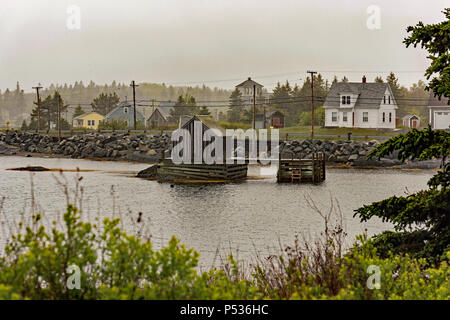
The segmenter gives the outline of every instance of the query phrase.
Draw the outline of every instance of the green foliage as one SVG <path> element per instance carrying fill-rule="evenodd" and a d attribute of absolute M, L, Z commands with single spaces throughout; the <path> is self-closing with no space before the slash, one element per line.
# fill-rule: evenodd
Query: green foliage
<path fill-rule="evenodd" d="M 169 122 L 178 123 L 180 116 L 186 115 L 190 115 L 190 116 L 194 115 L 199 114 L 199 109 L 196 104 L 195 98 L 192 96 L 188 94 L 187 94 L 183 96 L 181 95 L 179 96 L 177 101 L 173 108 L 170 111 Z"/>
<path fill-rule="evenodd" d="M 102 92 L 99 96 L 95 98 L 91 104 L 93 111 L 94 111 L 105 116 L 107 114 L 115 108 L 116 108 L 120 100 L 116 93 L 110 94 L 106 94 Z"/>
<path fill-rule="evenodd" d="M 82 109 L 81 105 L 78 105 L 75 109 L 73 114 L 72 117 L 75 118 L 79 116 L 84 114 L 85 112 L 83 108 Z"/>
<path fill-rule="evenodd" d="M 234 123 L 226 121 L 223 121 L 219 122 L 219 124 L 220 126 L 226 129 L 245 129 L 243 130 L 250 129 L 252 126 L 248 123 L 238 123 L 236 122 Z"/>
<path fill-rule="evenodd" d="M 422 130 L 413 129 L 407 133 L 396 136 L 381 144 L 380 144 L 369 153 L 368 158 L 377 157 L 378 159 L 383 156 L 398 150 L 398 159 L 403 161 L 409 158 L 412 159 L 426 160 L 434 157 L 439 158 L 443 157 L 443 163 L 450 152 L 450 132 L 439 130 L 432 130 L 430 126 Z"/>
<path fill-rule="evenodd" d="M 431 88 L 435 95 L 440 96 L 450 97 L 450 55 L 449 51 L 450 41 L 450 8 L 446 8 L 443 13 L 447 19 L 441 23 L 426 25 L 421 22 L 417 23 L 416 26 L 409 26 L 406 31 L 411 34 L 403 40 L 407 48 L 411 45 L 415 47 L 420 44 L 422 48 L 428 51 L 429 55 L 428 57 L 431 61 L 431 65 L 427 69 L 425 74 L 429 80 L 433 75 L 433 77 L 427 88 Z"/>
<path fill-rule="evenodd" d="M 98 130 L 121 130 L 134 129 L 134 128 L 133 124 L 128 125 L 126 120 L 123 120 L 111 119 L 108 121 L 100 121 L 98 126 Z M 145 126 L 143 122 L 139 120 L 136 121 L 136 126 L 137 130 L 144 130 Z"/>
<path fill-rule="evenodd" d="M 186 249 L 175 237 L 170 240 L 167 247 L 155 251 L 150 242 L 124 232 L 118 227 L 119 219 L 105 219 L 101 225 L 81 221 L 79 211 L 70 204 L 64 216 L 64 230 L 58 230 L 55 226 L 49 233 L 41 223 L 41 215 L 33 215 L 33 225 L 26 227 L 20 223 L 20 232 L 12 237 L 5 249 L 5 255 L 0 258 L 0 298 L 8 299 L 19 298 L 42 299 L 224 299 L 236 298 L 241 299 L 257 298 L 256 290 L 249 285 L 248 281 L 231 281 L 223 271 L 217 270 L 201 273 L 197 272 L 199 254 L 192 249 Z M 80 271 L 80 288 L 69 288 L 68 284 L 73 283 L 71 267 L 76 266 Z"/>
<path fill-rule="evenodd" d="M 64 101 L 59 92 L 55 92 L 53 96 L 49 95 L 44 101 L 41 101 L 40 114 L 41 124 L 40 129 L 49 129 L 52 123 L 56 125 L 58 121 L 58 114 L 61 116 L 63 112 L 67 110 L 68 105 L 64 105 Z M 32 110 L 31 114 L 32 122 L 35 121 L 33 130 L 37 124 L 37 120 L 38 112 L 37 107 Z M 63 130 L 65 125 L 63 121 L 61 121 L 61 127 Z M 32 123 L 30 123 L 29 130 L 30 128 Z"/>
<path fill-rule="evenodd" d="M 24 131 L 28 130 L 28 126 L 26 120 L 24 119 L 23 121 L 20 129 L 23 131 Z"/>
<path fill-rule="evenodd" d="M 242 99 L 242 95 L 239 89 L 236 88 L 231 94 L 229 98 L 229 110 L 227 113 L 227 120 L 230 122 L 238 122 L 242 121 L 242 119 L 244 108 Z"/>
<path fill-rule="evenodd" d="M 316 125 L 323 126 L 325 122 L 325 111 L 323 107 L 318 107 L 320 108 L 315 109 L 314 118 L 314 124 Z M 310 111 L 306 111 L 301 113 L 300 114 L 299 125 L 302 126 L 311 126 L 311 113 Z"/>
<path fill-rule="evenodd" d="M 208 108 L 207 106 L 201 106 L 199 111 L 198 114 L 199 115 L 203 115 L 210 116 L 211 114 L 211 113 Z"/>
<path fill-rule="evenodd" d="M 415 159 L 426 160 L 434 157 L 438 158 L 442 157 L 443 169 L 436 173 L 428 182 L 429 189 L 401 197 L 393 196 L 387 199 L 367 205 L 355 210 L 355 216 L 359 215 L 361 221 L 366 221 L 376 216 L 393 224 L 396 232 L 385 232 L 375 237 L 375 242 L 383 254 L 390 250 L 399 253 L 409 253 L 414 257 L 426 258 L 431 263 L 437 263 L 450 247 L 450 168 L 450 164 L 445 161 L 450 152 L 450 133 L 438 130 L 434 131 L 429 127 L 420 131 L 415 129 L 407 133 L 394 137 L 379 145 L 369 153 L 368 157 L 381 157 L 398 150 L 398 159 L 403 161 L 407 159 Z"/>
<path fill-rule="evenodd" d="M 252 269 L 251 278 L 244 275 L 241 262 L 230 256 L 225 264 L 219 269 L 214 268 L 206 272 L 197 271 L 199 254 L 192 249 L 188 249 L 173 237 L 166 246 L 156 251 L 150 241 L 124 232 L 119 226 L 119 219 L 107 219 L 94 223 L 83 222 L 79 211 L 69 204 L 63 216 L 63 226 L 58 228 L 56 222 L 49 231 L 43 226 L 41 214 L 34 215 L 30 226 L 19 224 L 18 233 L 11 237 L 0 260 L 0 299 L 223 299 L 431 299 L 449 299 L 450 289 L 448 261 L 450 257 L 449 251 L 437 268 L 428 268 L 424 260 L 419 260 L 406 256 L 387 254 L 389 258 L 380 258 L 373 242 L 362 235 L 348 253 L 342 254 L 341 244 L 335 241 L 342 233 L 342 229 L 326 230 L 326 241 L 306 251 L 288 247 L 284 254 L 256 264 Z M 379 289 L 370 289 L 366 284 L 369 276 L 367 267 L 376 265 L 381 271 Z M 79 275 L 79 287 L 77 283 L 75 275 Z"/>

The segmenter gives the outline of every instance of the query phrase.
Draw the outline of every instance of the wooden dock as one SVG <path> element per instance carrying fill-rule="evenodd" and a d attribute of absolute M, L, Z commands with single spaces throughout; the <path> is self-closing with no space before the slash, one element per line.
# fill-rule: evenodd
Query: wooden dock
<path fill-rule="evenodd" d="M 159 163 L 157 170 L 157 177 L 165 177 L 169 180 L 180 180 L 203 181 L 233 181 L 243 179 L 247 177 L 248 164 L 215 164 L 211 165 L 203 164 L 183 164 L 177 165 L 168 160 Z"/>
<path fill-rule="evenodd" d="M 277 182 L 304 183 L 308 182 L 317 183 L 324 181 L 326 177 L 325 170 L 325 158 L 323 153 L 314 153 L 311 159 L 293 159 L 295 158 L 288 159 L 279 159 L 279 165 L 277 175 Z"/>

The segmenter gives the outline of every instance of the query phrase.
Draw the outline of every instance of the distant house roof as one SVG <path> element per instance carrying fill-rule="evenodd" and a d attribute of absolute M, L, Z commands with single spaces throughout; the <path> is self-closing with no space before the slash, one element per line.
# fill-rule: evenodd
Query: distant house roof
<path fill-rule="evenodd" d="M 164 118 L 166 121 L 170 115 L 170 111 L 172 110 L 176 103 L 174 102 L 170 102 L 170 101 L 168 102 L 161 102 L 157 108 L 155 110 L 157 109 L 161 114 Z"/>
<path fill-rule="evenodd" d="M 327 96 L 324 105 L 325 108 L 336 107 L 340 107 L 340 93 L 348 93 L 357 94 L 358 96 L 355 107 L 379 107 L 387 89 L 392 92 L 388 83 L 377 83 L 343 82 L 337 82 L 333 83 Z"/>
<path fill-rule="evenodd" d="M 85 113 L 74 118 L 74 120 L 81 120 L 88 116 L 92 114 L 96 114 L 104 118 L 104 116 L 96 112 L 87 112 L 89 113 Z"/>
<path fill-rule="evenodd" d="M 420 118 L 416 115 L 414 114 L 408 114 L 406 115 L 401 119 L 406 120 L 408 120 L 414 117 L 418 119 Z"/>
<path fill-rule="evenodd" d="M 282 112 L 275 110 L 266 112 L 265 118 L 268 119 L 273 116 L 277 114 L 281 114 L 279 115 L 284 116 L 284 114 Z M 256 116 L 255 117 L 257 121 L 262 121 L 264 116 L 263 114 L 256 114 Z"/>
<path fill-rule="evenodd" d="M 125 116 L 123 113 L 118 111 L 126 107 L 127 107 L 131 109 L 134 108 L 132 104 L 126 101 L 125 102 L 121 102 L 118 106 L 109 112 L 105 117 L 107 119 L 114 118 L 118 118 L 125 120 L 135 116 L 131 110 Z M 145 121 L 145 117 L 137 110 L 136 111 L 136 117 L 138 120 Z"/>
<path fill-rule="evenodd" d="M 437 96 L 436 97 L 432 91 L 430 94 L 430 96 L 428 102 L 428 106 L 448 106 L 450 107 L 448 103 L 450 99 L 443 96 L 442 95 L 440 100 Z"/>
<path fill-rule="evenodd" d="M 242 87 L 240 86 L 249 87 L 253 87 L 253 85 L 255 85 L 259 87 L 263 87 L 264 86 L 252 80 L 251 77 L 248 77 L 248 79 L 237 85 L 234 87 Z"/>
<path fill-rule="evenodd" d="M 272 110 L 274 111 L 270 111 L 266 112 L 266 117 L 270 117 L 276 114 L 279 114 L 283 116 L 285 115 L 281 112 L 276 110 Z"/>

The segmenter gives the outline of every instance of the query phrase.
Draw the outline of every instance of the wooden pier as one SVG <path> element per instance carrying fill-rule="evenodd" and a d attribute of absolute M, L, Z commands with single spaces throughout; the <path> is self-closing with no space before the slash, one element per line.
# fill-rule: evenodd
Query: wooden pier
<path fill-rule="evenodd" d="M 233 181 L 243 179 L 247 177 L 248 164 L 219 164 L 215 165 L 199 164 L 181 164 L 177 165 L 172 163 L 169 159 L 160 163 L 157 168 L 157 177 L 165 177 L 169 180 L 180 180 L 203 181 Z"/>
<path fill-rule="evenodd" d="M 279 165 L 277 175 L 277 182 L 303 183 L 306 182 L 318 183 L 324 181 L 326 176 L 325 173 L 325 158 L 323 153 L 314 153 L 311 159 L 293 159 L 295 158 L 287 159 L 279 159 Z"/>

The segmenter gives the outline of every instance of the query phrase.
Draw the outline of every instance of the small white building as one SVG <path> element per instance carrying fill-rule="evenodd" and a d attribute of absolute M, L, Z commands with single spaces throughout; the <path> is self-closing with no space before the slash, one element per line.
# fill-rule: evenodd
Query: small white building
<path fill-rule="evenodd" d="M 241 83 L 235 86 L 241 93 L 241 98 L 245 106 L 249 106 L 249 105 L 253 104 L 253 92 L 255 88 L 256 93 L 256 97 L 259 98 L 263 95 L 263 85 L 260 84 L 252 80 L 249 76 L 248 79 Z"/>
<path fill-rule="evenodd" d="M 432 129 L 450 129 L 450 110 L 449 99 L 442 96 L 439 100 L 437 96 L 436 98 L 432 92 L 428 102 L 429 114 L 429 119 Z"/>
<path fill-rule="evenodd" d="M 420 125 L 420 117 L 414 114 L 407 114 L 402 118 L 402 122 L 403 126 L 411 128 L 418 128 Z"/>
<path fill-rule="evenodd" d="M 388 83 L 367 83 L 364 75 L 361 83 L 353 82 L 341 82 L 333 83 L 327 96 L 324 104 L 325 114 L 325 127 L 346 127 L 395 129 L 396 125 L 396 111 L 398 107 L 391 89 Z"/>

